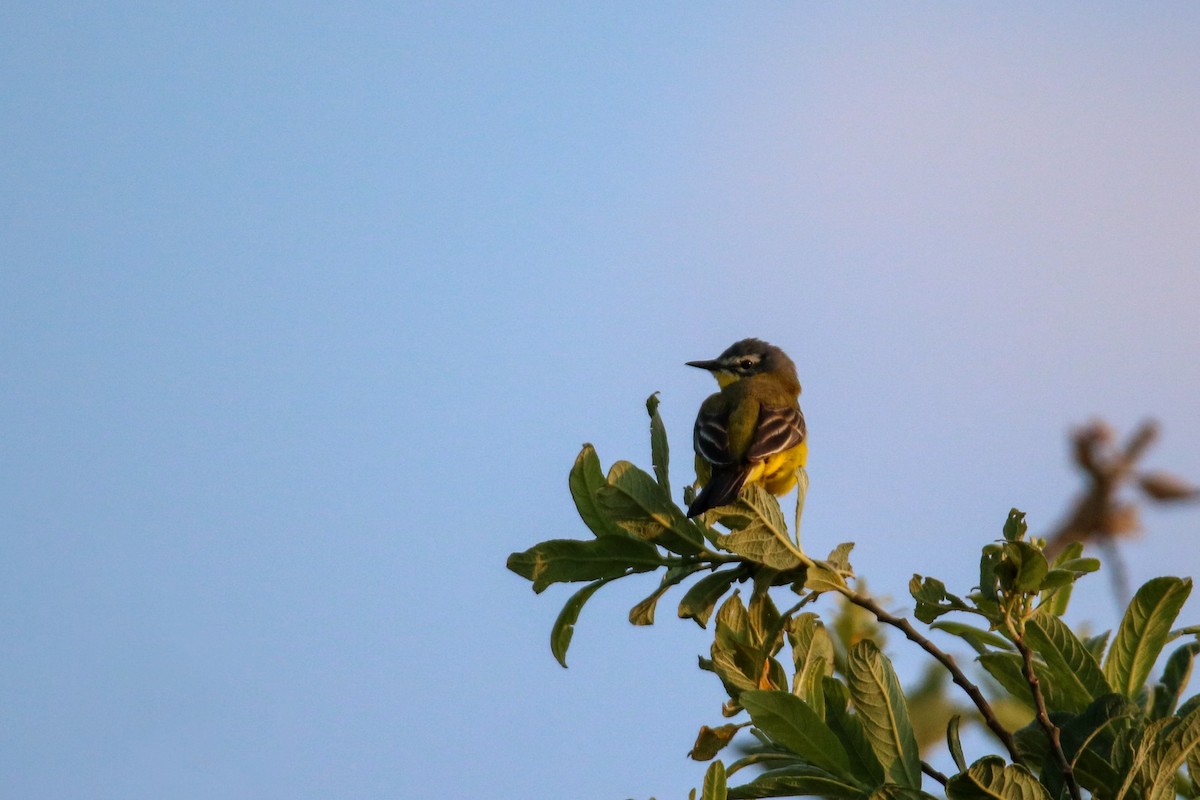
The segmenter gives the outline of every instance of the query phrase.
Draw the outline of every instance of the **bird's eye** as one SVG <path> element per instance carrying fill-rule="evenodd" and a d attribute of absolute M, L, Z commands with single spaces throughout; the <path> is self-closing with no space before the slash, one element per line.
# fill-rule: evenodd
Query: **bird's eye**
<path fill-rule="evenodd" d="M 739 362 L 739 366 L 741 369 L 748 370 L 754 366 L 755 362 L 751 359 L 743 359 Z"/>

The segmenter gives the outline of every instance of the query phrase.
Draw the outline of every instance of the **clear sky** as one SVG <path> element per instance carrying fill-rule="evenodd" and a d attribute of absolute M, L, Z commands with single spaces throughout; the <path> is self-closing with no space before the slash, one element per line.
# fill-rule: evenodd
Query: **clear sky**
<path fill-rule="evenodd" d="M 1049 529 L 1078 487 L 1065 448 L 1068 428 L 1099 414 L 1125 432 L 1151 414 L 1165 427 L 1147 462 L 1200 481 L 1200 5 L 1192 3 L 821 4 L 809 3 L 59 3 L 9 3 L 0 14 L 0 790 L 10 798 L 682 798 L 704 770 L 684 757 L 700 724 L 719 722 L 720 683 L 694 666 L 708 639 L 664 599 L 655 628 L 630 628 L 625 612 L 655 585 L 651 577 L 600 593 L 584 611 L 565 671 L 549 655 L 548 630 L 569 589 L 536 596 L 503 566 L 506 555 L 546 538 L 586 536 L 566 492 L 566 474 L 582 441 L 594 442 L 603 460 L 649 461 L 643 399 L 657 389 L 675 450 L 676 485 L 685 480 L 692 417 L 711 381 L 682 362 L 714 356 L 735 339 L 758 335 L 784 347 L 799 364 L 812 448 L 805 540 L 815 552 L 854 539 L 856 569 L 901 608 L 912 571 L 965 580 L 1012 505 L 1027 509 L 1034 530 Z M 1200 508 L 1148 513 L 1146 537 L 1124 549 L 1133 580 L 1198 572 Z M 1103 574 L 1079 593 L 1072 618 L 1110 627 L 1114 611 Z M 893 641 L 902 669 L 917 662 Z"/>

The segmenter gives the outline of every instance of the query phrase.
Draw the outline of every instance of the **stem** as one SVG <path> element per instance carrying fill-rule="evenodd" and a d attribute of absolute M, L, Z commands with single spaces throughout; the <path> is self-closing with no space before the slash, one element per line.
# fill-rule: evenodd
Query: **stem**
<path fill-rule="evenodd" d="M 1017 636 L 1011 625 L 1010 630 L 1014 642 L 1021 654 L 1023 662 L 1024 676 L 1030 687 L 1036 710 L 1036 718 L 1040 726 L 1049 738 L 1052 752 L 1073 800 L 1081 800 L 1080 789 L 1074 777 L 1072 766 L 1068 761 L 1062 748 L 1059 729 L 1049 718 L 1039 680 L 1034 671 L 1033 653 L 1024 640 L 1024 636 Z"/>
<path fill-rule="evenodd" d="M 722 554 L 707 549 L 695 556 L 667 556 L 662 558 L 662 563 L 669 567 L 675 567 L 695 565 L 702 569 L 733 563 L 742 563 L 746 560 L 739 556 Z"/>
<path fill-rule="evenodd" d="M 978 687 L 967 678 L 952 657 L 914 629 L 907 619 L 893 615 L 885 610 L 872 599 L 848 589 L 841 593 L 849 601 L 871 612 L 878 621 L 896 628 L 940 663 L 950 672 L 953 680 L 971 699 L 982 716 L 986 725 L 1008 750 L 1012 763 L 1025 766 L 1011 733 L 1001 725 L 992 708 Z"/>
<path fill-rule="evenodd" d="M 922 760 L 921 763 L 921 771 L 943 786 L 946 786 L 948 782 L 948 777 L 944 774 L 934 768 L 929 764 Z"/>
<path fill-rule="evenodd" d="M 764 762 L 777 760 L 786 762 L 788 764 L 794 763 L 794 757 L 788 754 L 765 752 L 763 753 L 755 753 L 737 760 L 727 767 L 727 775 L 730 775 L 748 766 Z M 745 723 L 738 727 L 744 727 L 753 723 Z"/>

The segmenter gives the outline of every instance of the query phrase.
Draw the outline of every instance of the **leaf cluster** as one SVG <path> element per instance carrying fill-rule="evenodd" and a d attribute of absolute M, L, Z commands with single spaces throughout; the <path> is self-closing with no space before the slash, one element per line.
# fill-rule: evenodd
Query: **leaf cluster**
<path fill-rule="evenodd" d="M 1160 800 L 1199 796 L 1195 732 L 1200 723 L 1200 695 L 1180 704 L 1200 643 L 1188 640 L 1171 653 L 1157 683 L 1147 682 L 1167 643 L 1185 634 L 1170 629 L 1191 591 L 1191 580 L 1164 576 L 1146 582 L 1132 598 L 1115 633 L 1081 638 L 1062 620 L 1075 580 L 1100 568 L 1098 560 L 1080 557 L 1081 543 L 1072 543 L 1051 561 L 1044 556 L 1045 542 L 1028 538 L 1024 515 L 1013 509 L 1005 525 L 1003 539 L 983 547 L 978 586 L 964 599 L 949 593 L 939 580 L 915 576 L 910 584 L 918 618 L 927 623 L 953 611 L 973 615 L 987 624 L 985 628 L 962 623 L 933 625 L 961 638 L 976 651 L 978 663 L 1012 698 L 1025 704 L 1035 719 L 1015 735 L 1020 756 L 1039 777 L 1045 798 L 1078 796 L 1081 788 L 1095 797 L 1116 800 Z"/>
<path fill-rule="evenodd" d="M 1136 592 L 1115 633 L 1080 637 L 1063 620 L 1076 581 L 1100 568 L 1075 542 L 1050 559 L 1043 540 L 1029 537 L 1025 517 L 1015 509 L 1008 515 L 1001 538 L 982 546 L 977 585 L 957 596 L 936 578 L 915 575 L 909 586 L 916 620 L 966 643 L 1000 695 L 988 698 L 929 637 L 851 586 L 850 543 L 838 546 L 824 561 L 808 557 L 792 534 L 775 498 L 753 485 L 733 504 L 689 520 L 671 496 L 666 433 L 653 395 L 648 401 L 653 474 L 620 460 L 605 473 L 591 444 L 583 447 L 567 479 L 576 508 L 593 538 L 548 540 L 509 557 L 508 566 L 540 592 L 555 583 L 585 583 L 567 601 L 551 629 L 551 650 L 562 666 L 581 610 L 593 593 L 613 581 L 652 571 L 661 576 L 653 591 L 629 611 L 632 624 L 653 625 L 657 604 L 673 587 L 683 586 L 676 614 L 712 631 L 712 645 L 698 665 L 718 677 L 726 697 L 720 709 L 725 718 L 749 717 L 701 729 L 690 756 L 711 763 L 701 787 L 701 798 L 817 797 L 853 800 L 917 800 L 942 796 L 950 800 L 1082 800 L 1085 791 L 1096 800 L 1164 800 L 1200 797 L 1200 696 L 1183 698 L 1200 643 L 1193 628 L 1171 631 L 1191 588 L 1190 579 L 1154 578 Z M 969 717 L 986 725 L 1005 751 L 967 762 L 959 736 L 960 717 L 950 719 L 944 739 L 957 771 L 945 776 L 922 761 L 912 717 L 928 700 L 919 691 L 906 694 L 879 643 L 878 625 L 892 626 L 924 650 L 974 705 Z M 808 607 L 824 593 L 836 593 L 845 601 L 831 629 Z M 756 744 L 728 766 L 716 757 L 747 728 Z M 1005 703 L 1024 708 L 1024 726 L 1012 731 L 995 710 Z M 876 624 L 848 627 L 846 609 L 869 612 Z M 1180 639 L 1154 684 L 1149 678 L 1168 643 Z M 729 777 L 749 767 L 756 775 L 746 783 L 730 786 Z M 791 593 L 792 606 L 780 612 L 771 591 Z"/>
<path fill-rule="evenodd" d="M 593 445 L 585 443 L 570 472 L 567 482 L 577 510 L 594 539 L 551 539 L 508 557 L 507 568 L 528 580 L 539 593 L 555 583 L 589 582 L 568 600 L 551 630 L 551 650 L 562 666 L 583 605 L 604 584 L 639 573 L 661 571 L 659 587 L 631 609 L 629 619 L 635 625 L 652 625 L 659 600 L 673 587 L 694 580 L 678 602 L 677 615 L 706 627 L 719 601 L 736 585 L 753 578 L 757 593 L 773 585 L 804 584 L 812 564 L 788 537 L 787 524 L 776 500 L 760 488 L 751 486 L 736 504 L 711 511 L 701 519 L 689 519 L 670 496 L 668 444 L 654 395 L 646 402 L 650 417 L 653 475 L 626 461 L 616 461 L 605 474 Z M 830 586 L 845 584 L 834 568 L 824 564 L 813 566 L 813 578 Z M 843 564 L 850 545 L 834 552 L 834 560 Z"/>

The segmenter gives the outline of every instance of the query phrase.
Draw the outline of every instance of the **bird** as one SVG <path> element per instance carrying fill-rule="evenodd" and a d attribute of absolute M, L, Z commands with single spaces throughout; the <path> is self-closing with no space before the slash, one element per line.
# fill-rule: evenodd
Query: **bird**
<path fill-rule="evenodd" d="M 735 342 L 715 359 L 686 362 L 690 366 L 706 370 L 713 374 L 720 388 L 701 404 L 694 427 L 697 481 L 703 488 L 688 507 L 687 518 L 695 517 L 713 508 L 735 502 L 744 486 L 757 483 L 774 495 L 784 495 L 796 485 L 798 471 L 805 466 L 807 457 L 806 424 L 798 402 L 801 389 L 794 362 L 780 348 L 754 337 Z"/>

